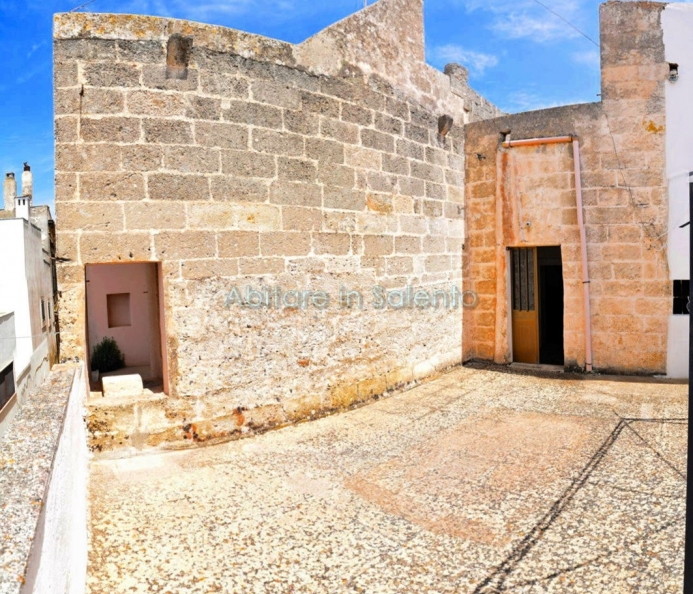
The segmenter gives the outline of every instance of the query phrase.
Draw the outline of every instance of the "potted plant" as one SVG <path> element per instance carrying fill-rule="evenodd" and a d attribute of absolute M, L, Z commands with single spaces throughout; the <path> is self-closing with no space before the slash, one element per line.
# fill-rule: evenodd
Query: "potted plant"
<path fill-rule="evenodd" d="M 111 372 L 125 367 L 125 358 L 113 337 L 104 337 L 94 348 L 91 355 L 91 377 L 92 381 L 98 381 L 100 374 Z"/>

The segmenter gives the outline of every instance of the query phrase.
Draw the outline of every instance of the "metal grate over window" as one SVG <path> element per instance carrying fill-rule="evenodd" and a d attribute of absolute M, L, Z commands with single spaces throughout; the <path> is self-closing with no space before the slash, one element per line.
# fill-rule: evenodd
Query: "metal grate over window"
<path fill-rule="evenodd" d="M 534 275 L 535 274 L 534 259 L 534 248 L 511 248 L 513 269 L 513 309 L 523 311 L 535 311 Z"/>
<path fill-rule="evenodd" d="M 690 280 L 673 280 L 673 314 L 678 315 L 688 315 L 690 311 Z"/>

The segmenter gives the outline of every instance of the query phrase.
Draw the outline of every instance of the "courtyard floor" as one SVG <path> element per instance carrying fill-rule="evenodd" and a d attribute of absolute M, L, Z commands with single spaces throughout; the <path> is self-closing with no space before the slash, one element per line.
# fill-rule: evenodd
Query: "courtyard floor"
<path fill-rule="evenodd" d="M 490 369 L 458 368 L 424 385 L 352 411 L 243 440 L 197 450 L 94 462 L 91 468 L 91 538 L 88 585 L 91 594 L 152 592 L 165 593 L 448 593 L 678 593 L 682 586 L 687 414 L 685 385 L 619 378 L 536 377 Z"/>

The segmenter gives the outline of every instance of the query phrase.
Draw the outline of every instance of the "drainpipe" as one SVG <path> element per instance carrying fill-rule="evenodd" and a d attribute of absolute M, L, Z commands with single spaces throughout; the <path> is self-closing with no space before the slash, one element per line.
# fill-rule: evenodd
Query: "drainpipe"
<path fill-rule="evenodd" d="M 573 138 L 572 142 L 574 159 L 577 217 L 580 234 L 582 279 L 584 300 L 585 328 L 586 371 L 591 373 L 592 369 L 592 350 L 591 327 L 590 283 L 588 271 L 587 249 L 586 232 L 584 222 L 583 213 L 579 143 L 578 138 Z"/>
<path fill-rule="evenodd" d="M 571 143 L 573 148 L 577 217 L 580 236 L 581 258 L 581 267 L 583 290 L 585 333 L 586 372 L 591 372 L 593 367 L 592 356 L 591 321 L 590 290 L 590 283 L 588 271 L 586 231 L 584 226 L 580 163 L 579 142 L 577 138 L 571 135 L 554 137 L 511 140 L 504 141 L 501 145 L 505 148 L 520 146 L 528 146 L 548 144 Z"/>
<path fill-rule="evenodd" d="M 567 135 L 568 136 L 563 136 L 543 138 L 524 139 L 514 140 L 508 140 L 503 142 L 503 147 L 506 148 L 518 146 L 527 146 L 545 144 L 550 144 L 567 143 L 573 141 L 573 136 Z"/>

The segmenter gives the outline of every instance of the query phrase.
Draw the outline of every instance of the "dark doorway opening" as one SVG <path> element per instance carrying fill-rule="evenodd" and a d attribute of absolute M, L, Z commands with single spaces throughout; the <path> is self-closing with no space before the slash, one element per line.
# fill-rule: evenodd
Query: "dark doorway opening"
<path fill-rule="evenodd" d="M 563 317 L 564 307 L 563 278 L 562 269 L 561 250 L 560 246 L 537 247 L 537 260 L 539 276 L 539 306 L 540 364 L 564 365 L 564 321 Z"/>

